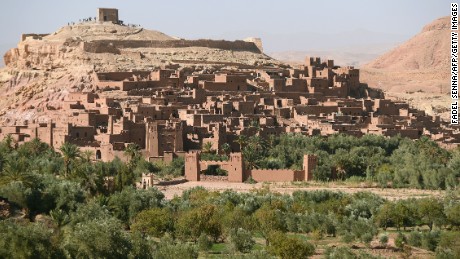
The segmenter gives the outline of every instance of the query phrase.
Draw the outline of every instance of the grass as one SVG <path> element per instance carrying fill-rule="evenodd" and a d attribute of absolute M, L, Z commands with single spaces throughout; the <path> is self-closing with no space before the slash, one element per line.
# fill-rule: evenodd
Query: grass
<path fill-rule="evenodd" d="M 228 244 L 224 243 L 214 243 L 211 248 L 210 251 L 210 253 L 216 254 L 220 254 L 225 253 L 228 251 Z"/>
<path fill-rule="evenodd" d="M 313 244 L 316 248 L 316 254 L 321 256 L 328 247 L 341 246 L 350 247 L 355 254 L 365 253 L 374 255 L 375 256 L 381 256 L 378 258 L 399 258 L 401 252 L 393 249 L 383 249 L 376 247 L 368 246 L 356 240 L 351 243 L 344 243 L 340 237 L 325 236 L 321 239 L 315 241 L 310 234 L 288 233 L 288 235 L 296 236 Z M 214 244 L 209 251 L 200 253 L 199 258 L 225 258 L 232 255 L 243 255 L 240 253 L 233 253 L 230 248 L 230 244 L 227 242 L 219 243 Z M 412 251 L 412 258 L 434 258 L 434 253 L 420 248 L 418 248 Z M 255 239 L 256 243 L 251 251 L 257 251 L 266 249 L 265 240 L 256 234 L 253 238 Z M 396 237 L 397 233 L 396 229 L 390 227 L 386 232 L 392 240 Z M 378 239 L 377 235 L 374 239 L 374 244 Z"/>

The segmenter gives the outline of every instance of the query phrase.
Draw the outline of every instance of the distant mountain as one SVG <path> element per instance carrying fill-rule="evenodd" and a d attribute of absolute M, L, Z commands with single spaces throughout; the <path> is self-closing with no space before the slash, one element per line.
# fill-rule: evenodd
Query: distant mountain
<path fill-rule="evenodd" d="M 380 57 L 365 66 L 367 68 L 394 70 L 417 70 L 421 69 L 436 70 L 448 69 L 449 63 L 449 43 L 450 17 L 444 17 L 436 20 L 428 25 L 425 26 L 421 32 L 406 42 Z"/>
<path fill-rule="evenodd" d="M 450 96 L 449 98 L 450 84 L 449 76 L 450 66 L 449 62 L 450 58 L 450 17 L 442 17 L 425 26 L 419 34 L 388 52 L 365 65 L 361 68 L 360 77 L 361 82 L 368 83 L 370 87 L 380 88 L 386 91 L 388 97 L 390 97 L 407 101 L 412 105 L 429 113 L 440 115 L 445 118 L 449 117 Z"/>
<path fill-rule="evenodd" d="M 394 47 L 397 44 L 386 43 L 388 44 L 381 44 L 359 45 L 355 45 L 338 49 L 324 50 L 315 50 L 293 51 L 286 51 L 274 52 L 268 54 L 275 59 L 291 63 L 303 63 L 306 56 L 317 56 L 323 59 L 333 59 L 336 64 L 359 67 L 373 60 L 382 54 Z"/>

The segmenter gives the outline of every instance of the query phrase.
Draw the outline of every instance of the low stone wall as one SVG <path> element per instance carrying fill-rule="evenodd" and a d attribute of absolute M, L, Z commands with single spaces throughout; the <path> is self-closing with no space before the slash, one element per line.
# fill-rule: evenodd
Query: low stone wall
<path fill-rule="evenodd" d="M 260 182 L 284 182 L 297 181 L 301 181 L 305 180 L 304 177 L 304 172 L 302 171 L 288 170 L 290 169 L 280 170 L 263 169 L 261 170 L 251 170 L 248 172 L 248 176 L 252 177 L 255 181 Z"/>
<path fill-rule="evenodd" d="M 220 182 L 225 181 L 223 182 L 228 182 L 228 176 L 222 176 L 206 175 L 203 174 L 199 176 L 201 181 L 214 182 Z"/>
<path fill-rule="evenodd" d="M 257 53 L 261 53 L 260 49 L 252 42 L 247 42 L 239 40 L 235 41 L 215 40 L 180 40 L 158 41 L 132 40 L 111 41 L 107 40 L 100 40 L 89 42 L 85 42 L 81 45 L 84 51 L 92 53 L 103 53 L 107 52 L 112 53 L 119 53 L 118 49 L 129 48 L 174 48 L 197 47 L 202 47 L 238 51 L 248 51 Z"/>
<path fill-rule="evenodd" d="M 22 34 L 21 37 L 21 41 L 23 41 L 30 37 L 34 39 L 35 40 L 40 40 L 44 37 L 48 36 L 50 34 L 41 34 L 31 33 L 29 34 Z"/>

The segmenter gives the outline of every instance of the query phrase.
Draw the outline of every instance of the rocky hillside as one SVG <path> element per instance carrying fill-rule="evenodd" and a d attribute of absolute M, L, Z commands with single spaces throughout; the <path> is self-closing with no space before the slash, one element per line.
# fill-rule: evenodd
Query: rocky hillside
<path fill-rule="evenodd" d="M 427 25 L 423 28 L 421 32 L 406 42 L 364 66 L 364 68 L 375 69 L 381 69 L 397 71 L 398 70 L 408 71 L 423 70 L 441 70 L 449 67 L 449 60 L 445 58 L 449 55 L 450 17 L 442 17 Z"/>
<path fill-rule="evenodd" d="M 0 69 L 0 89 L 3 93 L 0 102 L 0 120 L 9 124 L 38 119 L 61 106 L 65 97 L 69 92 L 78 91 L 92 91 L 93 87 L 94 72 L 112 71 L 150 70 L 171 65 L 186 67 L 191 66 L 201 68 L 205 71 L 211 71 L 217 66 L 276 66 L 280 63 L 264 54 L 261 50 L 261 42 L 256 43 L 249 41 L 224 41 L 202 40 L 191 41 L 172 37 L 160 32 L 137 27 L 122 26 L 110 23 L 87 22 L 63 27 L 50 35 L 39 35 L 35 34 L 23 35 L 22 41 L 18 43 L 17 47 L 8 51 L 3 57 L 6 66 Z"/>
<path fill-rule="evenodd" d="M 399 46 L 369 63 L 361 67 L 361 81 L 369 84 L 369 86 L 379 88 L 385 90 L 390 97 L 406 100 L 415 106 L 425 110 L 430 113 L 446 116 L 448 110 L 449 102 L 448 92 L 449 90 L 449 79 L 450 21 L 449 17 L 442 17 L 425 26 L 420 33 Z"/>

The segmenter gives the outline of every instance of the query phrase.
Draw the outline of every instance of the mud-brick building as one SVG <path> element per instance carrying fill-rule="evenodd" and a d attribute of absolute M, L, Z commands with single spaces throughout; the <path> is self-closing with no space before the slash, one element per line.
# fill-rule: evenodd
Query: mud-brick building
<path fill-rule="evenodd" d="M 185 154 L 185 178 L 189 181 L 200 181 L 202 171 L 206 170 L 210 166 L 218 166 L 222 169 L 228 172 L 228 182 L 243 182 L 250 178 L 251 178 L 258 182 L 279 182 L 302 181 L 309 181 L 313 180 L 313 171 L 316 167 L 317 163 L 317 156 L 308 154 L 304 155 L 303 166 L 303 170 L 279 169 L 256 169 L 246 170 L 244 164 L 244 160 L 241 153 L 230 153 L 228 161 L 206 161 L 200 159 L 200 151 L 191 151 Z"/>

